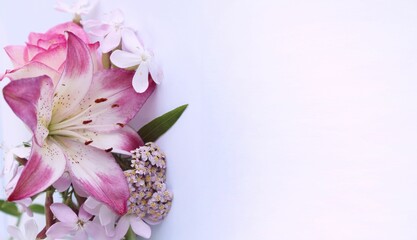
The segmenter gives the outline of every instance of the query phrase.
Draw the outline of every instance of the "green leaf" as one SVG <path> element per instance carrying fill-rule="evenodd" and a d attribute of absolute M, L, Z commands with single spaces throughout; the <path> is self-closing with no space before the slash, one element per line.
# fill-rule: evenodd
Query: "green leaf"
<path fill-rule="evenodd" d="M 2 200 L 0 200 L 0 211 L 1 211 L 7 214 L 14 216 L 19 217 L 21 214 L 18 209 L 15 203 Z"/>
<path fill-rule="evenodd" d="M 139 130 L 138 133 L 141 137 L 145 143 L 148 142 L 154 142 L 174 125 L 188 106 L 188 104 L 185 104 L 175 109 L 170 111 L 155 119 L 148 123 Z"/>
<path fill-rule="evenodd" d="M 40 214 L 45 214 L 45 207 L 43 205 L 37 204 L 33 204 L 28 207 L 32 210 L 32 212 Z"/>

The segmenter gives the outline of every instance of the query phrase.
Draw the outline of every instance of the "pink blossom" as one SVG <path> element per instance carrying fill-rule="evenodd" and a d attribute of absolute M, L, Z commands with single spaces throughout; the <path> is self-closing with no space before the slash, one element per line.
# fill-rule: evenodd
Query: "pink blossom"
<path fill-rule="evenodd" d="M 81 205 L 79 210 L 78 217 L 67 205 L 60 203 L 53 203 L 50 208 L 53 213 L 59 222 L 56 223 L 51 226 L 46 233 L 47 237 L 53 239 L 60 238 L 69 235 L 74 237 L 74 239 L 82 240 L 86 240 L 90 237 L 94 237 L 94 239 L 105 239 L 106 237 L 103 232 L 102 227 L 98 224 L 91 221 L 92 215 L 86 212 Z"/>
<path fill-rule="evenodd" d="M 38 233 L 38 227 L 35 221 L 36 220 L 31 219 L 27 221 L 24 226 L 25 229 L 25 233 L 24 234 L 21 230 L 14 226 L 8 226 L 7 230 L 13 239 L 18 240 L 36 240 L 36 237 Z"/>
<path fill-rule="evenodd" d="M 90 197 L 87 200 L 84 205 L 86 211 L 97 216 L 100 224 L 105 227 L 107 236 L 113 239 L 121 239 L 125 236 L 130 226 L 135 234 L 144 238 L 150 238 L 151 234 L 151 230 L 150 226 L 145 223 L 142 219 L 135 214 L 128 213 L 122 216 L 121 216 L 114 212 L 104 204 Z M 114 228 L 116 221 L 117 223 L 116 229 Z"/>
<path fill-rule="evenodd" d="M 8 46 L 4 48 L 13 63 L 14 69 L 6 71 L 4 75 L 0 77 L 1 81 L 5 76 L 12 80 L 47 75 L 56 83 L 59 79 L 65 66 L 67 47 L 67 37 L 65 36 L 65 32 L 71 32 L 78 36 L 84 43 L 89 43 L 88 37 L 85 31 L 79 26 L 71 22 L 60 24 L 52 28 L 45 33 L 30 33 L 27 42 L 25 46 Z M 93 62 L 97 70 L 99 65 L 99 57 L 93 54 Z M 95 52 L 98 47 L 98 43 L 96 44 L 89 44 L 90 52 Z"/>
<path fill-rule="evenodd" d="M 68 33 L 67 52 L 64 70 L 56 84 L 47 76 L 22 79 L 12 81 L 2 90 L 6 101 L 14 112 L 29 128 L 33 133 L 31 154 L 14 188 L 8 197 L 9 201 L 20 200 L 34 195 L 44 190 L 59 179 L 66 171 L 69 175 L 71 182 L 78 193 L 83 192 L 106 204 L 114 211 L 123 215 L 127 210 L 126 202 L 129 196 L 129 190 L 123 172 L 112 156 L 111 151 L 122 152 L 130 151 L 143 143 L 136 131 L 126 125 L 136 114 L 153 91 L 156 85 L 151 85 L 147 92 L 138 95 L 132 87 L 130 81 L 132 77 L 132 72 L 116 69 L 105 70 L 94 73 L 92 57 L 86 44 L 79 38 L 72 33 Z"/>

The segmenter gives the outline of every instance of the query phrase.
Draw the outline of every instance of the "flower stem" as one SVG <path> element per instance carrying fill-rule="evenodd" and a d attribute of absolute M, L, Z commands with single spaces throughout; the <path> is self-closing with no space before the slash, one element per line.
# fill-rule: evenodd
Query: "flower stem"
<path fill-rule="evenodd" d="M 104 69 L 110 69 L 111 65 L 110 57 L 110 53 L 103 53 L 102 56 L 102 64 Z"/>
<path fill-rule="evenodd" d="M 133 231 L 131 227 L 129 227 L 129 229 L 125 236 L 125 240 L 134 240 L 138 239 L 136 237 L 136 235 Z"/>
<path fill-rule="evenodd" d="M 53 194 L 55 190 L 55 189 L 51 187 L 46 191 L 45 206 L 45 213 L 46 225 L 44 229 L 40 232 L 38 233 L 37 238 L 43 239 L 46 238 L 46 232 L 53 223 L 53 216 L 54 216 L 50 208 L 50 207 L 53 203 Z"/>

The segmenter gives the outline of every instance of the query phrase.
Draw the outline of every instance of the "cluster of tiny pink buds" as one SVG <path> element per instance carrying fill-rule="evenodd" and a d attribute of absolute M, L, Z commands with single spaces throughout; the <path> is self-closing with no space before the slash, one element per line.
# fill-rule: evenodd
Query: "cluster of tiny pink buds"
<path fill-rule="evenodd" d="M 145 145 L 132 151 L 131 170 L 125 171 L 125 175 L 128 181 L 130 193 L 130 197 L 128 203 L 129 213 L 134 214 L 151 223 L 157 223 L 164 219 L 171 208 L 173 195 L 166 187 L 166 165 L 165 156 L 155 144 L 156 143 L 146 143 Z"/>

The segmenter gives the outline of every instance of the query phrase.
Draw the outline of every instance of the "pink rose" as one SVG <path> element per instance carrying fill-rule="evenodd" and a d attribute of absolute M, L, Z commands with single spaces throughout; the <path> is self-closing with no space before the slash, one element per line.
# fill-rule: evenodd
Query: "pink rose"
<path fill-rule="evenodd" d="M 11 80 L 34 77 L 45 75 L 49 76 L 56 83 L 59 79 L 62 73 L 67 53 L 67 37 L 65 32 L 72 32 L 88 45 L 89 45 L 94 64 L 97 71 L 99 57 L 97 55 L 98 43 L 90 44 L 87 33 L 78 25 L 71 22 L 60 24 L 52 28 L 45 33 L 29 33 L 28 41 L 25 46 L 8 46 L 4 49 L 12 61 L 14 69 L 10 70 L 7 70 L 3 76 L 0 75 L 0 80 L 2 80 L 5 76 Z"/>

